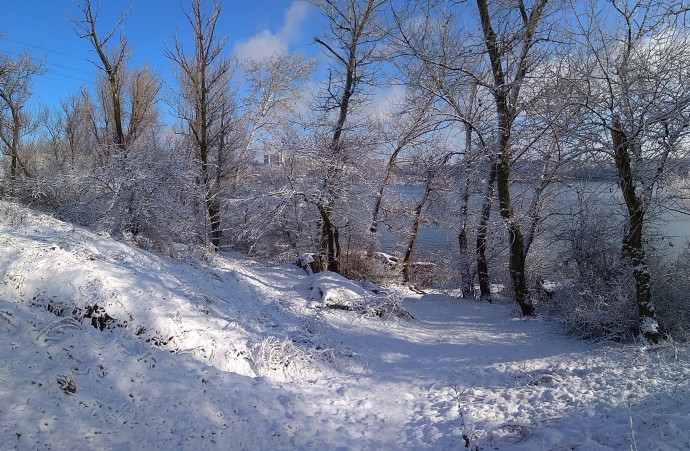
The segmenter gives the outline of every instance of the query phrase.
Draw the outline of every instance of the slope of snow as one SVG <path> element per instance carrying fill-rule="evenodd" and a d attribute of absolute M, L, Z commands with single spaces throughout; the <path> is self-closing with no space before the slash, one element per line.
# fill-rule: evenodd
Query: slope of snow
<path fill-rule="evenodd" d="M 389 297 L 401 296 L 415 319 L 377 318 L 359 312 L 328 308 L 315 291 L 377 298 L 359 286 L 330 274 L 307 275 L 295 267 L 270 268 L 229 253 L 206 264 L 165 259 L 77 227 L 0 202 L 0 360 L 0 448 L 40 449 L 452 449 L 463 448 L 531 450 L 541 449 L 690 449 L 690 364 L 687 344 L 667 344 L 656 348 L 591 343 L 563 337 L 550 322 L 520 318 L 513 307 L 390 289 Z"/>

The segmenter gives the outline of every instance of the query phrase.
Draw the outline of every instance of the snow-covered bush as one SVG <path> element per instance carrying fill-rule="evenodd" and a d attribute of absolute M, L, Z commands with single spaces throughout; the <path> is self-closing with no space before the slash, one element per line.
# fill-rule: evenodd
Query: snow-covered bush
<path fill-rule="evenodd" d="M 139 246 L 165 253 L 175 244 L 199 243 L 198 236 L 202 235 L 194 215 L 194 189 L 193 177 L 179 152 L 167 145 L 151 139 L 134 148 L 126 159 L 113 156 L 101 161 L 83 154 L 77 162 L 62 165 L 59 170 L 49 165 L 40 166 L 34 177 L 22 184 L 23 195 L 22 200 L 49 211 L 60 218 L 104 232 L 112 236 L 128 235 Z"/>
<path fill-rule="evenodd" d="M 611 271 L 609 275 L 593 274 L 587 279 L 579 279 L 557 291 L 553 302 L 548 310 L 574 335 L 590 339 L 627 340 L 635 336 L 638 326 L 637 313 L 634 295 L 634 284 L 631 277 L 624 272 Z"/>
<path fill-rule="evenodd" d="M 389 293 L 382 297 L 371 298 L 364 308 L 365 316 L 382 318 L 386 320 L 391 319 L 402 319 L 408 321 L 410 321 L 414 319 L 413 315 L 405 309 L 402 303 L 402 298 L 396 293 Z"/>
<path fill-rule="evenodd" d="M 336 364 L 336 356 L 344 353 L 328 345 L 328 338 L 314 334 L 310 328 L 315 326 L 307 324 L 292 333 L 290 337 L 281 338 L 271 335 L 261 340 L 252 347 L 249 359 L 251 367 L 256 374 L 262 376 L 279 374 L 291 378 L 303 376 L 305 373 L 317 370 L 320 363 L 331 365 Z"/>
<path fill-rule="evenodd" d="M 11 225 L 15 227 L 25 226 L 27 221 L 27 217 L 30 211 L 12 202 L 0 201 L 0 223 Z"/>
<path fill-rule="evenodd" d="M 341 344 L 332 343 L 332 338 L 339 334 L 323 319 L 322 315 L 315 315 L 307 320 L 300 326 L 291 331 L 290 338 L 294 344 L 307 349 L 317 359 L 328 363 L 335 364 L 337 356 L 350 356 L 352 353 Z"/>
<path fill-rule="evenodd" d="M 377 289 L 377 293 L 370 291 L 363 286 L 340 275 L 330 272 L 314 274 L 309 282 L 308 290 L 310 291 L 309 299 L 315 307 L 323 307 L 334 310 L 342 310 L 350 312 L 355 312 L 363 316 L 386 319 L 399 318 L 405 320 L 412 320 L 413 316 L 403 307 L 401 297 L 395 292 L 381 294 Z"/>
<path fill-rule="evenodd" d="M 583 338 L 614 340 L 628 340 L 636 335 L 638 326 L 637 309 L 635 301 L 634 281 L 630 271 L 621 257 L 619 229 L 607 219 L 611 217 L 595 207 L 574 214 L 570 223 L 565 224 L 566 230 L 562 235 L 563 247 L 561 255 L 562 264 L 556 277 L 569 281 L 555 287 L 553 298 L 542 306 L 543 311 L 565 325 L 570 332 Z"/>
<path fill-rule="evenodd" d="M 224 226 L 223 247 L 244 253 L 256 259 L 273 264 L 282 264 L 294 261 L 295 257 L 307 250 L 314 250 L 317 246 L 316 234 L 318 230 L 313 218 L 315 214 L 310 206 L 285 185 L 286 181 L 282 166 L 278 167 L 270 165 L 255 165 L 250 172 L 239 179 L 239 184 L 220 193 Z"/>
<path fill-rule="evenodd" d="M 283 339 L 273 336 L 269 336 L 256 344 L 252 350 L 250 357 L 253 368 L 257 375 L 266 375 L 276 371 L 282 372 L 287 375 L 298 375 L 305 371 L 309 364 L 313 359 L 312 355 L 304 350 L 296 346 L 293 341 L 287 338 Z"/>
<path fill-rule="evenodd" d="M 656 315 L 663 332 L 677 338 L 684 339 L 690 338 L 690 283 L 690 242 L 674 261 L 657 271 L 666 277 L 656 279 L 657 283 L 653 286 L 653 293 L 656 310 Z"/>

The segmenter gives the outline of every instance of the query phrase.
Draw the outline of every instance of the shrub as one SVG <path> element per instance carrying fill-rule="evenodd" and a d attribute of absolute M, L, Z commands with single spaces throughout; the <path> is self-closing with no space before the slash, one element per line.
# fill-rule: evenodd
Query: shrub
<path fill-rule="evenodd" d="M 544 304 L 543 309 L 558 321 L 565 325 L 566 329 L 577 336 L 592 339 L 617 340 L 628 340 L 635 336 L 638 328 L 637 307 L 635 302 L 634 283 L 630 269 L 621 258 L 620 241 L 620 227 L 610 221 L 610 217 L 602 208 L 592 207 L 582 210 L 571 216 L 571 221 L 563 225 L 565 231 L 561 237 L 563 245 L 560 261 L 564 262 L 556 276 L 567 281 L 555 287 L 552 299 Z"/>
<path fill-rule="evenodd" d="M 676 259 L 665 265 L 660 265 L 659 269 L 655 272 L 660 275 L 653 279 L 653 297 L 656 310 L 657 319 L 663 332 L 676 338 L 683 339 L 690 339 L 690 298 L 688 294 L 690 290 L 690 243 L 688 243 Z"/>
<path fill-rule="evenodd" d="M 398 256 L 390 256 L 383 253 L 377 252 L 372 255 L 364 251 L 358 251 L 347 254 L 344 259 L 344 275 L 349 278 L 355 280 L 367 280 L 379 284 L 389 283 L 393 281 L 399 280 L 401 272 L 396 260 Z"/>

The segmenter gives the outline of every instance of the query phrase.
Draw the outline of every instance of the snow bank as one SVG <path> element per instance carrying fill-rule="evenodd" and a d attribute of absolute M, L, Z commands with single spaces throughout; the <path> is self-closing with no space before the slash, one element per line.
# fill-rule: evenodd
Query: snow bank
<path fill-rule="evenodd" d="M 415 321 L 390 321 L 338 309 L 314 308 L 331 302 L 346 305 L 362 299 L 387 300 L 332 272 L 308 276 L 292 265 L 271 269 L 237 255 L 221 254 L 210 264 L 183 262 L 162 258 L 59 221 L 0 201 L 0 340 L 0 448 L 39 449 L 364 449 L 570 449 L 690 449 L 690 355 L 687 344 L 668 343 L 654 347 L 604 345 L 564 338 L 553 324 L 517 316 L 513 306 L 454 299 L 438 294 L 417 294 L 391 287 L 388 295 L 415 316 Z"/>
<path fill-rule="evenodd" d="M 330 272 L 322 272 L 312 275 L 308 280 L 309 300 L 319 302 L 329 307 L 347 309 L 353 309 L 372 294 L 358 284 L 336 273 Z"/>

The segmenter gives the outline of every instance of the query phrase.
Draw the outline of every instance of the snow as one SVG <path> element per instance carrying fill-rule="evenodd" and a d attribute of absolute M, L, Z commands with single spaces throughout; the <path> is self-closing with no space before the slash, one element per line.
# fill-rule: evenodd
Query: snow
<path fill-rule="evenodd" d="M 655 334 L 659 332 L 659 327 L 657 321 L 649 317 L 645 317 L 642 322 L 640 329 L 643 334 Z"/>
<path fill-rule="evenodd" d="M 308 275 L 312 275 L 313 271 L 311 265 L 315 261 L 312 255 L 313 254 L 305 253 L 299 256 L 295 261 L 294 264 L 300 268 L 304 269 Z"/>
<path fill-rule="evenodd" d="M 0 449 L 28 449 L 450 449 L 465 448 L 525 450 L 546 449 L 690 449 L 690 364 L 687 344 L 667 342 L 659 346 L 596 343 L 568 338 L 546 320 L 520 318 L 512 305 L 449 298 L 441 293 L 418 294 L 399 288 L 389 288 L 412 314 L 415 320 L 369 317 L 358 312 L 323 307 L 324 295 L 373 297 L 362 286 L 330 273 L 309 275 L 295 266 L 267 267 L 236 254 L 222 254 L 205 263 L 163 258 L 81 228 L 4 203 L 0 207 L 0 338 Z M 112 318 L 103 331 L 93 326 L 87 311 L 96 304 Z"/>
<path fill-rule="evenodd" d="M 339 274 L 331 272 L 322 272 L 314 275 L 308 279 L 309 299 L 313 301 L 320 301 L 327 305 L 345 305 L 352 306 L 360 302 L 369 297 L 369 291 L 360 285 L 347 279 Z"/>

